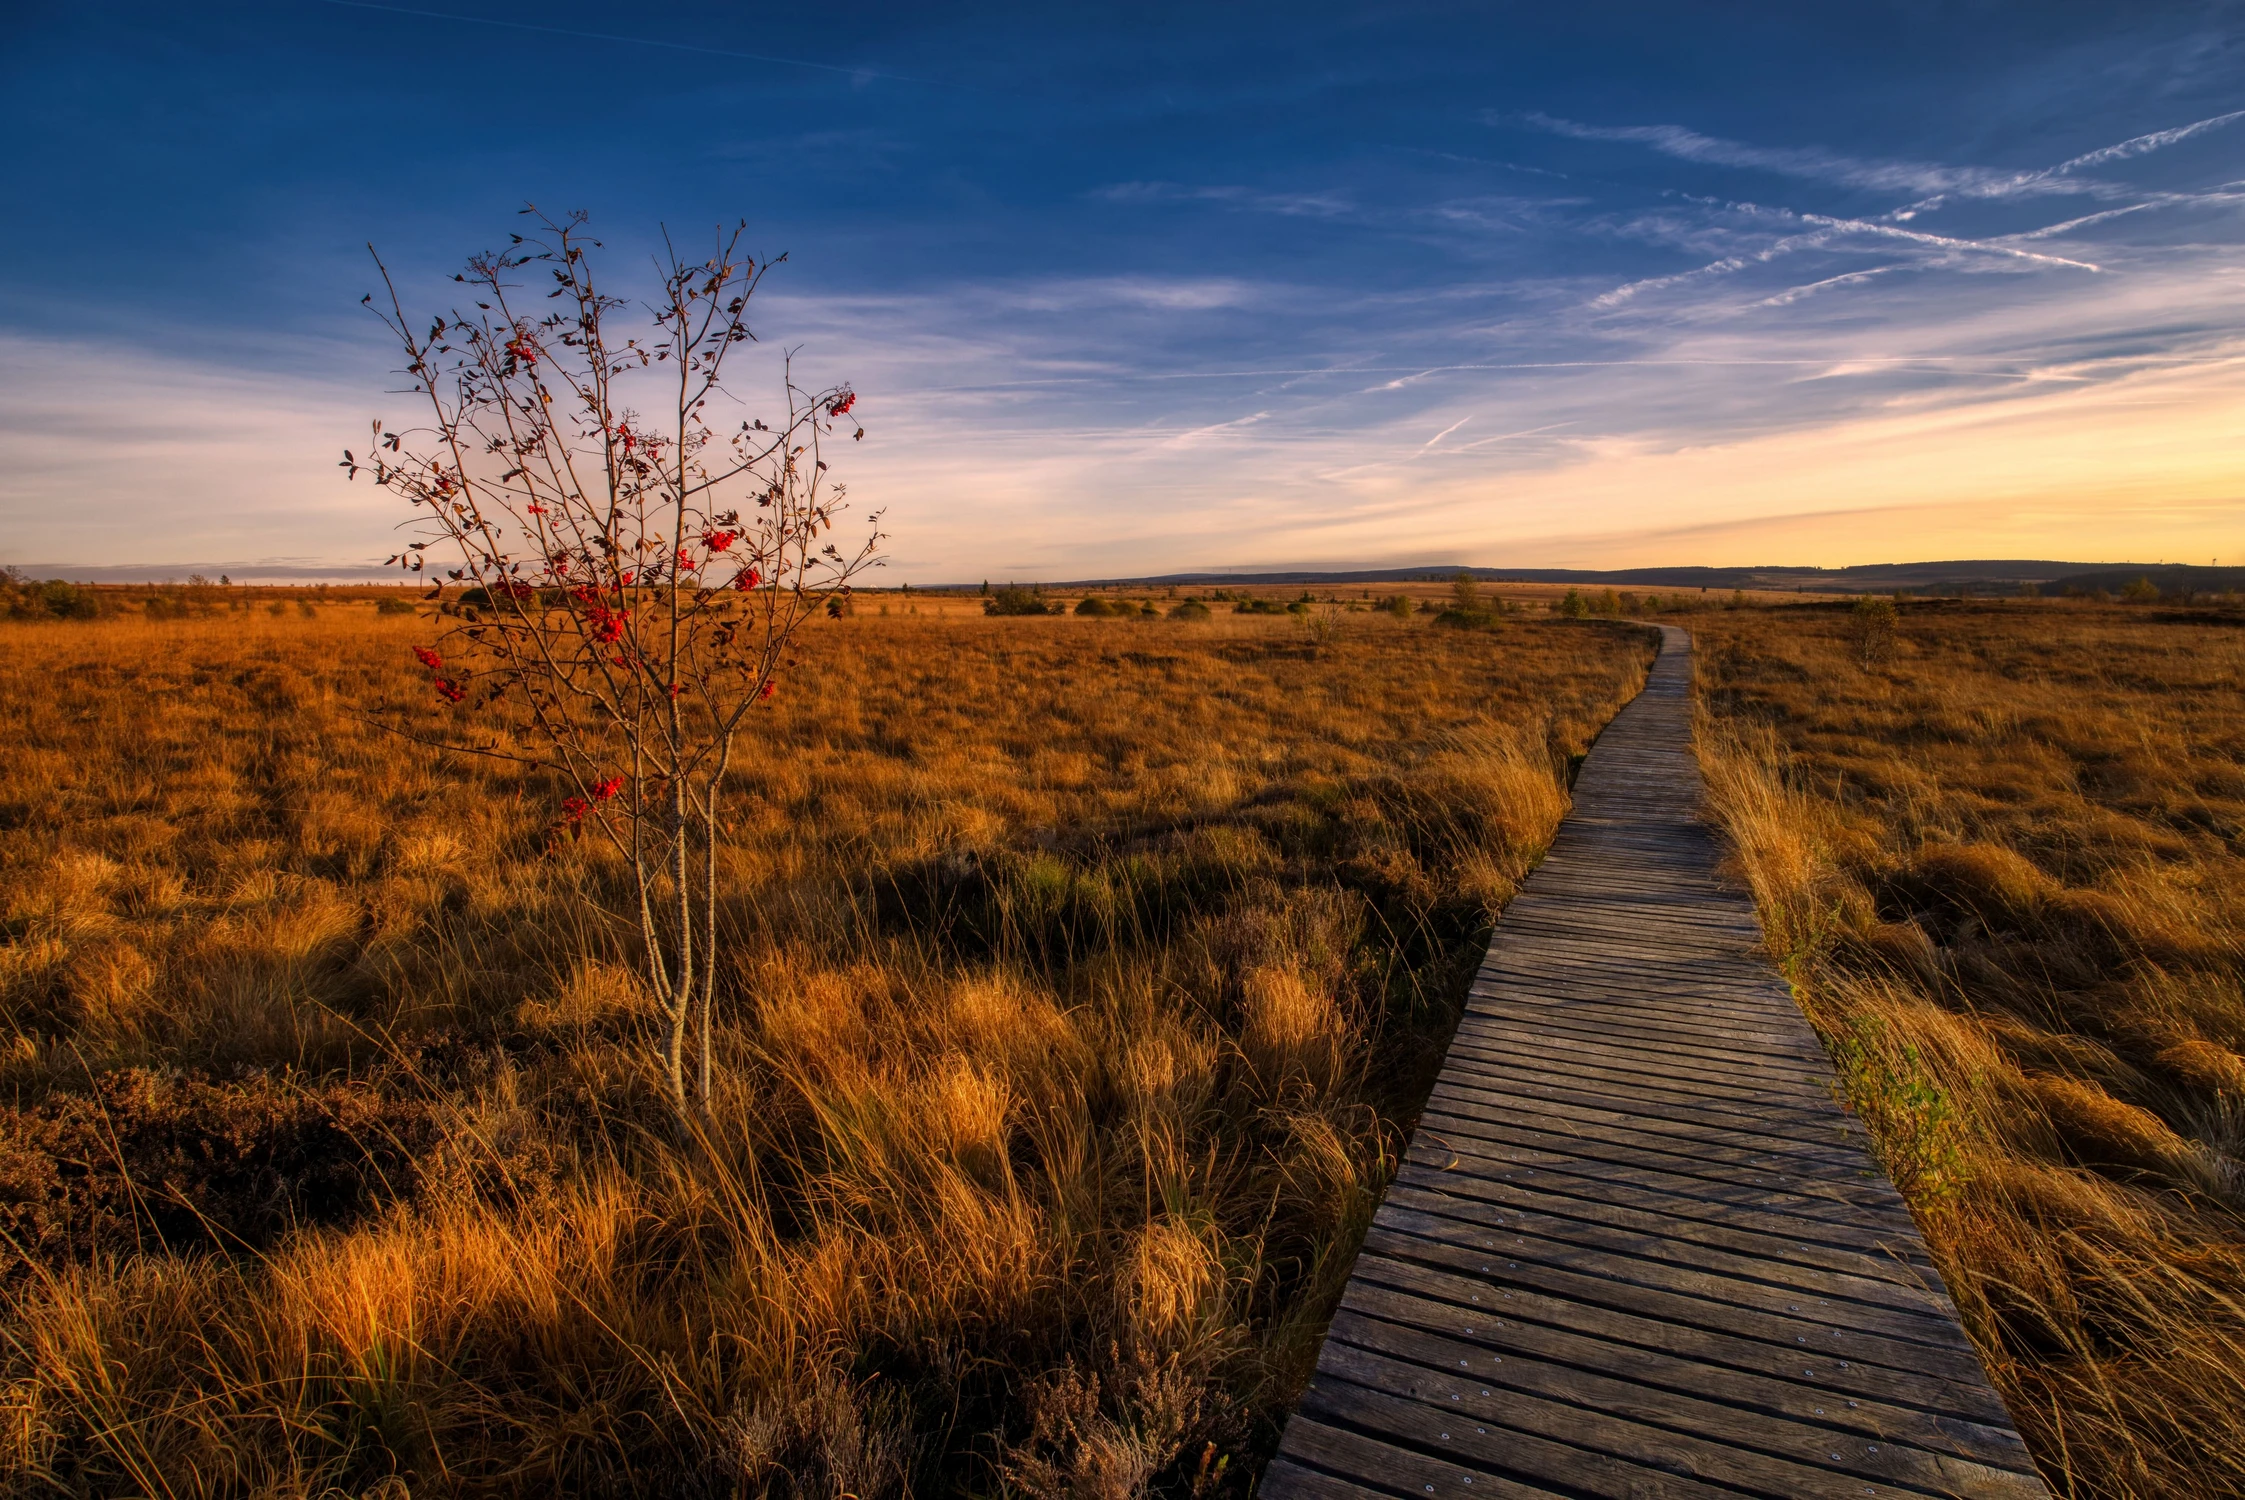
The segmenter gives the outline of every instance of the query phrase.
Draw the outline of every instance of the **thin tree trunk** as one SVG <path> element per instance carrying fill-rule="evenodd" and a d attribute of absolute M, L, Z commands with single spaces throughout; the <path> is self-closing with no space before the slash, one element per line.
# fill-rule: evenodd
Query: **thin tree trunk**
<path fill-rule="evenodd" d="M 713 1103 L 713 1001 L 716 981 L 718 864 L 717 845 L 720 822 L 722 785 L 729 768 L 733 741 L 729 732 L 724 735 L 702 809 L 705 841 L 703 894 L 704 954 L 700 994 L 700 1103 L 706 1115 Z"/>
<path fill-rule="evenodd" d="M 717 866 L 715 816 L 716 793 L 713 786 L 710 795 L 710 825 L 706 830 L 704 882 L 703 891 L 705 934 L 703 965 L 698 996 L 700 1012 L 699 1103 L 706 1114 L 710 1108 L 713 1097 L 713 1000 L 715 982 Z"/>

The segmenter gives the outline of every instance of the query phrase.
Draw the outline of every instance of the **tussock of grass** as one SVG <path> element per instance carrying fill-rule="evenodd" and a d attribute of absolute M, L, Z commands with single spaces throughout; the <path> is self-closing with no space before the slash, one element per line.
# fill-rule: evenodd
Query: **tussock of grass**
<path fill-rule="evenodd" d="M 1244 1493 L 1301 1378 L 1398 1142 L 1433 1070 L 1488 922 L 1547 841 L 1566 803 L 1557 772 L 1640 679 L 1648 652 L 1631 633 L 1523 623 L 1495 642 L 1378 618 L 1316 645 L 1276 622 L 1224 619 L 1143 635 L 1101 621 L 853 619 L 821 627 L 792 670 L 743 782 L 727 877 L 722 1097 L 706 1134 L 680 1142 L 646 1061 L 629 936 L 582 904 L 622 878 L 598 848 L 552 837 L 558 792 L 494 764 L 459 766 L 364 728 L 355 711 L 417 701 L 413 623 L 338 599 L 318 615 L 9 626 L 0 698 L 21 750 L 0 766 L 0 868 L 9 896 L 0 960 L 0 1220 L 8 1229 L 0 1471 L 15 1490 L 172 1495 L 554 1494 Z"/>
<path fill-rule="evenodd" d="M 2244 635 L 2203 618 L 2145 622 L 2123 611 L 2049 606 L 1905 611 L 1892 658 L 1866 671 L 1840 611 L 1747 611 L 1700 618 L 1701 760 L 1770 938 L 1926 1232 L 1975 1337 L 2043 1469 L 2066 1494 L 2088 1497 L 2228 1496 L 2245 1491 L 2245 813 Z"/>

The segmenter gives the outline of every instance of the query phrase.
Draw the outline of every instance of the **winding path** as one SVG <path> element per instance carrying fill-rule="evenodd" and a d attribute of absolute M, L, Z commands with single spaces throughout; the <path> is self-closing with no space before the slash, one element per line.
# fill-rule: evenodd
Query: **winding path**
<path fill-rule="evenodd" d="M 1834 1102 L 1829 1061 L 1783 983 L 1763 958 L 1751 898 L 1716 879 L 1720 848 L 1699 813 L 1703 787 L 1691 745 L 1689 635 L 1666 626 L 1646 689 L 1599 736 L 1550 853 L 1503 916 L 1418 1129 L 1364 1243 L 1312 1379 L 1259 1491 L 1270 1500 L 1335 1496 L 2047 1496 L 1976 1356 L 1903 1202 L 1869 1153 L 1862 1126 Z"/>

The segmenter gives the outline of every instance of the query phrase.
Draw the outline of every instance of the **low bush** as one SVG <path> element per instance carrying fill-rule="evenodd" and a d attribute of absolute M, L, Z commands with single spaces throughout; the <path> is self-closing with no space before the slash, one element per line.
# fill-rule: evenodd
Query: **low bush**
<path fill-rule="evenodd" d="M 1895 653 L 1898 638 L 1899 610 L 1891 597 L 1867 594 L 1855 602 L 1850 611 L 1850 638 L 1858 664 L 1866 672 L 1890 661 Z"/>
<path fill-rule="evenodd" d="M 1041 616 L 1057 612 L 1059 606 L 1049 605 L 1038 589 L 1009 585 L 999 589 L 984 600 L 984 613 L 991 616 Z"/>
<path fill-rule="evenodd" d="M 1507 611 L 1504 601 L 1497 598 L 1483 598 L 1478 583 L 1470 573 L 1462 572 L 1453 580 L 1451 603 L 1436 616 L 1435 624 L 1454 628 L 1485 630 L 1494 628 Z"/>
<path fill-rule="evenodd" d="M 14 618 L 49 618 L 87 620 L 99 618 L 104 612 L 101 597 L 95 589 L 81 587 L 59 579 L 40 583 L 12 580 L 6 594 L 6 612 Z"/>

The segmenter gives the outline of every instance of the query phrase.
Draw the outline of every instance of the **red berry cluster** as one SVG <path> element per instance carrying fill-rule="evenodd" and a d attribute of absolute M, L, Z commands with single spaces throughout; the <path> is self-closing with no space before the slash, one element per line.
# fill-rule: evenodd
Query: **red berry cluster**
<path fill-rule="evenodd" d="M 443 663 L 439 653 L 429 647 L 415 646 L 413 650 L 416 657 L 431 674 L 434 691 L 444 702 L 456 704 L 463 700 L 466 694 L 465 685 L 456 679 L 442 674 Z"/>
<path fill-rule="evenodd" d="M 561 805 L 565 826 L 573 829 L 579 827 L 595 803 L 606 802 L 618 794 L 624 785 L 624 777 L 616 776 L 593 785 L 591 800 L 577 796 L 565 797 Z"/>

